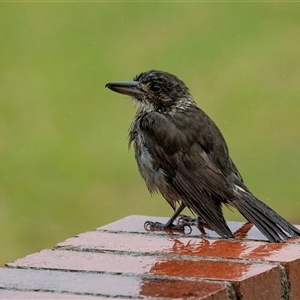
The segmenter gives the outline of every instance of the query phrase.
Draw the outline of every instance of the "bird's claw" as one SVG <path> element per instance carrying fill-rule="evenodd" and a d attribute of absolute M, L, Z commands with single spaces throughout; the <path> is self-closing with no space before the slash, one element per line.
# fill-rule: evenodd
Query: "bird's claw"
<path fill-rule="evenodd" d="M 147 231 L 175 231 L 187 233 L 185 231 L 186 226 L 187 227 L 189 228 L 189 232 L 188 232 L 189 234 L 192 230 L 191 226 L 188 224 L 179 224 L 175 225 L 175 224 L 168 225 L 158 222 L 146 221 L 144 224 L 144 229 Z"/>
<path fill-rule="evenodd" d="M 176 227 L 180 228 L 183 226 L 177 226 L 172 224 L 171 226 L 166 226 L 168 225 L 159 222 L 147 221 L 144 224 L 144 226 L 145 230 L 150 231 L 154 231 L 158 230 L 156 231 L 164 230 L 170 228 Z"/>
<path fill-rule="evenodd" d="M 180 216 L 177 220 L 177 224 L 183 225 L 184 227 L 184 225 L 188 226 L 197 225 L 202 221 L 197 217 L 198 218 L 193 218 L 189 216 L 184 215 L 180 215 Z"/>
<path fill-rule="evenodd" d="M 192 226 L 196 226 L 203 235 L 205 235 L 206 234 L 205 229 L 206 228 L 211 230 L 211 227 L 199 217 L 193 218 L 189 216 L 184 215 L 180 215 L 180 216 L 177 221 L 177 223 L 183 226 L 187 226 L 191 227 Z"/>

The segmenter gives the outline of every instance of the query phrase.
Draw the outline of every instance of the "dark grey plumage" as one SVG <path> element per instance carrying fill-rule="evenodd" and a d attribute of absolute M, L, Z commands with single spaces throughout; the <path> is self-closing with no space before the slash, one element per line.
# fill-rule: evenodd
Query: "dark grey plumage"
<path fill-rule="evenodd" d="M 131 96 L 138 108 L 137 113 L 130 128 L 129 143 L 134 143 L 135 156 L 140 172 L 150 192 L 159 191 L 175 211 L 177 203 L 181 205 L 167 224 L 155 224 L 162 227 L 172 227 L 174 220 L 186 206 L 197 215 L 222 237 L 231 238 L 233 236 L 225 221 L 222 210 L 222 203 L 235 208 L 249 221 L 255 225 L 271 242 L 277 242 L 290 237 L 300 236 L 300 231 L 253 195 L 244 184 L 242 177 L 230 157 L 226 143 L 222 134 L 214 122 L 209 118 L 205 112 L 198 108 L 185 84 L 175 76 L 166 72 L 153 70 L 139 74 L 132 82 L 111 82 L 106 85 L 111 90 Z"/>

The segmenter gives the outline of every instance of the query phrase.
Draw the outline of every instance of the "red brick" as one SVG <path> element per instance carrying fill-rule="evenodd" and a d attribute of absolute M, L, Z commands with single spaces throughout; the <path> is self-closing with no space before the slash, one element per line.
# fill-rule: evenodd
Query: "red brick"
<path fill-rule="evenodd" d="M 180 281 L 170 280 L 166 281 L 149 279 L 143 279 L 140 286 L 140 296 L 147 297 L 155 297 L 171 299 L 183 299 L 216 300 L 225 300 L 230 299 L 225 284 L 215 283 L 210 282 Z"/>
<path fill-rule="evenodd" d="M 72 293 L 91 294 L 99 296 L 129 298 L 152 297 L 161 297 L 170 298 L 174 297 L 188 299 L 223 300 L 229 299 L 226 285 L 222 283 L 207 282 L 199 281 L 169 280 L 157 279 L 118 275 L 80 272 L 74 272 L 43 270 L 38 270 L 7 268 L 0 268 L 0 290 L 4 288 L 7 289 L 21 290 L 44 291 L 60 293 Z"/>
<path fill-rule="evenodd" d="M 300 261 L 300 245 L 296 241 L 281 243 L 274 243 L 243 240 L 227 240 L 203 238 L 202 236 L 196 238 L 187 234 L 184 235 L 175 233 L 145 232 L 143 228 L 139 231 L 146 234 L 130 234 L 134 229 L 133 224 L 142 223 L 152 217 L 146 217 L 132 216 L 134 222 L 130 223 L 131 216 L 117 222 L 102 227 L 95 232 L 89 232 L 59 244 L 62 246 L 86 248 L 105 250 L 133 251 L 147 253 L 155 253 L 189 255 L 194 256 L 252 260 L 264 261 L 282 264 L 285 268 L 290 282 L 291 295 L 291 299 L 300 299 L 299 277 Z M 122 232 L 117 235 L 117 240 L 110 235 L 115 233 L 106 232 L 106 230 L 117 231 L 119 228 Z M 166 222 L 166 218 L 158 218 L 159 221 Z M 233 222 L 240 225 L 241 223 Z"/>
<path fill-rule="evenodd" d="M 299 277 L 300 261 L 300 249 L 296 239 L 283 243 L 274 244 L 265 242 L 263 237 L 253 225 L 234 222 L 229 222 L 229 226 L 239 239 L 222 240 L 213 232 L 205 229 L 207 235 L 203 237 L 199 230 L 193 226 L 190 235 L 176 232 L 149 232 L 144 230 L 143 225 L 146 220 L 152 220 L 166 222 L 168 218 L 163 218 L 139 216 L 131 216 L 99 228 L 95 231 L 82 234 L 58 244 L 55 250 L 45 250 L 18 260 L 8 265 L 13 268 L 0 269 L 0 291 L 11 289 L 54 292 L 60 295 L 79 294 L 96 295 L 100 297 L 163 297 L 167 298 L 178 297 L 189 299 L 229 299 L 230 289 L 224 282 L 232 282 L 237 296 L 245 299 L 281 299 L 281 291 L 288 292 L 288 290 L 281 290 L 281 279 L 284 283 L 285 276 L 280 277 L 279 263 L 285 267 L 291 284 L 290 299 L 300 299 Z M 39 268 L 37 270 L 27 268 Z"/>
<path fill-rule="evenodd" d="M 192 255 L 207 256 L 224 258 L 245 259 L 251 259 L 272 262 L 277 262 L 281 264 L 285 267 L 290 283 L 290 299 L 300 300 L 300 290 L 298 282 L 300 282 L 300 244 L 299 246 L 300 239 L 291 239 L 283 243 L 266 243 L 256 241 L 259 240 L 266 241 L 266 238 L 260 233 L 256 227 L 240 222 L 227 222 L 232 232 L 235 232 L 235 236 L 241 238 L 247 238 L 247 240 L 240 240 L 230 241 L 230 245 L 227 240 L 215 240 L 207 239 L 207 236 L 218 237 L 215 232 L 205 229 L 207 235 L 204 240 L 201 233 L 197 227 L 192 226 L 192 233 L 184 235 L 191 238 L 185 238 L 175 232 L 173 235 L 174 242 L 176 240 L 176 236 L 180 236 L 171 248 L 170 253 Z M 130 216 L 99 228 L 97 230 L 106 230 L 122 232 L 131 232 L 148 233 L 142 225 L 148 220 L 153 220 L 165 223 L 169 218 L 165 218 L 144 216 Z M 166 235 L 166 233 L 152 233 L 150 234 L 162 235 Z M 300 226 L 295 225 L 300 229 Z"/>
<path fill-rule="evenodd" d="M 25 291 L 4 290 L 0 290 L 0 299 L 53 299 L 72 299 L 76 300 L 95 299 L 99 300 L 100 299 L 106 300 L 108 299 L 103 297 L 89 296 L 82 295 L 66 294 L 61 294 L 49 292 L 37 292 L 31 291 L 33 292 Z"/>
<path fill-rule="evenodd" d="M 238 296 L 243 295 L 244 299 L 254 299 L 253 295 L 264 295 L 264 299 L 280 299 L 281 294 L 280 283 L 280 273 L 279 268 L 273 265 L 244 263 L 240 262 L 217 261 L 209 260 L 200 260 L 176 259 L 158 256 L 141 256 L 123 255 L 108 253 L 101 253 L 83 252 L 59 250 L 45 250 L 13 262 L 8 266 L 21 267 L 30 267 L 54 269 L 79 270 L 104 272 L 125 273 L 133 273 L 141 275 L 149 274 L 159 276 L 191 277 L 214 280 L 229 281 L 233 283 Z M 263 281 L 263 278 L 266 279 L 264 285 L 259 284 Z"/>
<path fill-rule="evenodd" d="M 160 235 L 148 234 L 134 234 L 126 233 L 120 234 L 101 231 L 93 231 L 84 233 L 57 244 L 58 247 L 65 247 L 69 248 L 92 249 L 114 251 L 124 251 L 150 253 L 177 254 L 184 255 L 217 257 L 235 259 L 253 259 L 276 262 L 280 261 L 287 262 L 294 261 L 300 258 L 300 245 L 293 243 L 271 243 L 237 240 L 220 240 L 204 238 L 192 238 L 185 236 L 181 236 L 169 234 Z"/>
<path fill-rule="evenodd" d="M 96 230 L 104 230 L 122 232 L 148 233 L 151 233 L 144 229 L 144 223 L 149 220 L 158 222 L 165 223 L 170 219 L 165 217 L 150 216 L 136 215 L 132 215 L 100 227 Z M 243 239 L 258 241 L 256 240 L 267 241 L 266 237 L 254 226 L 252 224 L 243 222 L 231 222 L 227 222 L 230 229 L 234 234 L 236 238 L 245 238 Z M 187 235 L 194 237 L 201 237 L 202 235 L 201 231 L 195 226 L 191 226 L 192 231 Z M 204 228 L 205 233 L 207 238 L 212 237 L 217 238 L 221 238 L 218 234 L 211 230 Z M 290 243 L 295 242 L 295 243 L 300 242 L 300 238 L 296 239 L 290 239 L 289 241 Z M 179 235 L 179 232 L 173 232 L 172 235 Z M 165 233 L 159 232 L 151 232 L 156 234 L 163 234 Z M 300 224 L 295 226 L 300 229 Z"/>

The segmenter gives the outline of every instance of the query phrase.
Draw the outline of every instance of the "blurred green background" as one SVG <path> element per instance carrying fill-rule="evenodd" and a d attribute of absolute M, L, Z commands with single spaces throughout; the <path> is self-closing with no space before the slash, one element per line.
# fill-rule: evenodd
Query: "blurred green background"
<path fill-rule="evenodd" d="M 127 150 L 128 128 L 135 112 L 130 99 L 103 88 L 106 82 L 118 80 L 131 80 L 133 76 L 143 71 L 154 68 L 171 72 L 186 82 L 199 105 L 216 121 L 226 138 L 233 158 L 249 187 L 256 195 L 294 223 L 300 223 L 300 134 L 300 9 L 297 3 L 92 3 L 0 3 L 0 177 L 0 220 L 1 234 L 0 265 L 54 244 L 67 238 L 131 214 L 171 216 L 171 209 L 161 196 L 151 197 L 139 176 L 132 152 Z M 239 213 L 232 213 L 225 209 L 229 220 L 243 220 Z"/>

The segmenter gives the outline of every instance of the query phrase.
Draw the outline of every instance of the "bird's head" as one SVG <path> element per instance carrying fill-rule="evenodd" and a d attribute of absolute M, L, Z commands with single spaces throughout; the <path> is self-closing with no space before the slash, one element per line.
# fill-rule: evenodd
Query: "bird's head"
<path fill-rule="evenodd" d="M 141 111 L 164 111 L 174 107 L 183 108 L 194 103 L 188 89 L 184 83 L 174 75 L 166 72 L 154 70 L 149 70 L 151 71 L 144 72 L 136 76 L 133 81 L 123 82 L 111 82 L 106 84 L 106 87 L 116 92 L 127 95 L 132 97 L 135 103 Z"/>

